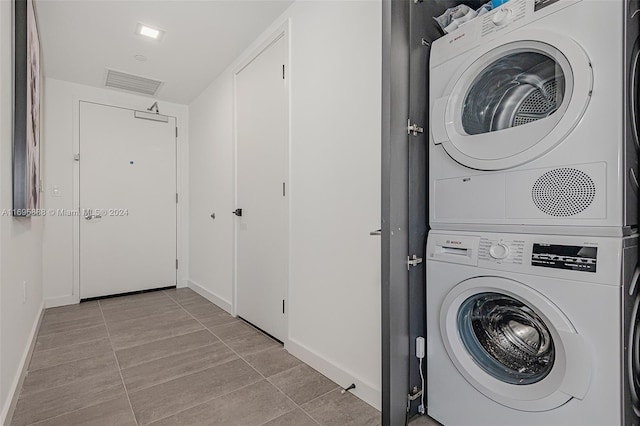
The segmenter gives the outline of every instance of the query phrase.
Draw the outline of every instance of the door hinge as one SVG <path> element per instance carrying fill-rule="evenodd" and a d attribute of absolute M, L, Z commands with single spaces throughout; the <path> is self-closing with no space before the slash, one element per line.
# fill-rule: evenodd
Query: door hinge
<path fill-rule="evenodd" d="M 177 128 L 176 126 L 175 131 L 176 139 L 178 136 L 178 126 Z"/>
<path fill-rule="evenodd" d="M 282 194 L 284 198 L 286 195 L 286 187 L 285 182 L 283 182 L 282 187 Z"/>
<path fill-rule="evenodd" d="M 417 266 L 417 265 L 422 263 L 423 261 L 423 259 L 422 258 L 418 258 L 415 254 L 410 257 L 411 256 L 407 256 L 407 270 L 411 270 L 409 269 L 413 266 Z"/>
<path fill-rule="evenodd" d="M 285 79 L 285 66 L 283 63 L 282 68 L 282 78 Z"/>
<path fill-rule="evenodd" d="M 177 192 L 176 195 L 175 200 L 176 198 L 176 205 L 179 201 L 179 195 Z"/>
<path fill-rule="evenodd" d="M 282 312 L 284 315 L 285 311 L 285 301 L 283 298 L 282 303 Z"/>
<path fill-rule="evenodd" d="M 80 154 L 74 154 L 73 157 L 74 161 L 80 161 Z"/>
<path fill-rule="evenodd" d="M 420 134 L 424 133 L 424 129 L 416 124 L 411 124 L 411 120 L 409 119 L 408 118 L 407 125 L 407 134 L 410 135 L 416 136 Z"/>
<path fill-rule="evenodd" d="M 176 268 L 177 271 L 179 268 L 179 262 L 177 258 L 176 260 L 176 264 L 175 262 Z"/>
<path fill-rule="evenodd" d="M 421 397 L 423 391 L 422 390 L 418 390 L 415 386 L 412 393 L 408 394 L 407 395 L 407 405 L 406 409 L 408 413 L 410 411 L 411 403 L 420 397 Z"/>

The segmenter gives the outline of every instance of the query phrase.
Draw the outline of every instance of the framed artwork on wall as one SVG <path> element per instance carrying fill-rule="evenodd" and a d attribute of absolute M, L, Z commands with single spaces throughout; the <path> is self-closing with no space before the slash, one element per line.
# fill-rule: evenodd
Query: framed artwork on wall
<path fill-rule="evenodd" d="M 14 69 L 13 74 L 14 87 L 13 94 L 14 105 L 13 112 L 13 216 L 28 217 L 41 207 L 40 179 L 41 86 L 40 51 L 40 44 L 35 7 L 33 0 L 13 0 L 13 27 L 14 31 L 13 48 Z"/>

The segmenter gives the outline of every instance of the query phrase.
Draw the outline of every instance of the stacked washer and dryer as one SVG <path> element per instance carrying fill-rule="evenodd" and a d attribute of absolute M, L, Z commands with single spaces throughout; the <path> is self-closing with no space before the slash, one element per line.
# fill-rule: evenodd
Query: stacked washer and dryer
<path fill-rule="evenodd" d="M 512 0 L 432 43 L 430 66 L 430 230 L 427 246 L 427 380 L 428 415 L 446 425 L 640 425 L 640 273 L 638 245 L 638 76 L 640 4 L 637 0 Z"/>

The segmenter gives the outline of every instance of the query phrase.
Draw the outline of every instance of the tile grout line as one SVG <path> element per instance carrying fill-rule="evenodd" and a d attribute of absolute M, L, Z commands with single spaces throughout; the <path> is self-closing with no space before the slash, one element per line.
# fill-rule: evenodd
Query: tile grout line
<path fill-rule="evenodd" d="M 235 351 L 203 324 L 177 300 L 172 297 L 163 290 L 163 293 L 175 303 L 194 320 L 203 327 L 203 330 L 205 330 L 215 337 L 220 342 L 230 350 L 234 354 L 260 375 L 264 379 L 266 380 L 262 374 L 258 371 Z M 190 406 L 171 414 L 153 421 L 151 424 L 163 420 L 191 409 L 210 402 L 218 398 L 225 396 L 249 386 L 255 385 L 257 382 L 251 383 L 241 387 L 214 397 L 200 403 Z"/>
<path fill-rule="evenodd" d="M 208 367 L 201 369 L 192 371 L 186 374 L 175 376 L 161 381 L 132 390 L 132 393 L 137 392 L 148 389 L 152 387 L 170 382 L 174 380 L 207 370 L 212 368 L 221 366 L 231 361 L 221 363 L 212 365 Z M 193 349 L 196 350 L 215 345 L 219 342 L 214 342 L 214 343 Z M 160 358 L 157 358 L 148 362 L 152 362 L 164 359 L 174 355 L 169 356 Z M 187 352 L 182 352 L 175 355 L 181 355 L 186 353 L 190 351 L 185 351 Z M 130 367 L 124 369 L 132 368 L 143 364 L 138 364 L 138 365 Z"/>
<path fill-rule="evenodd" d="M 36 425 L 74 413 L 78 412 L 82 410 L 94 407 L 102 403 L 97 403 L 98 404 L 92 404 L 76 409 L 62 413 L 56 415 L 30 424 L 29 426 Z M 101 356 L 108 354 L 106 351 L 105 354 L 94 355 L 89 357 L 76 360 L 69 361 L 38 369 L 32 371 L 38 371 L 47 368 L 52 368 L 71 363 Z M 95 342 L 99 340 L 107 339 L 112 352 L 113 353 L 113 348 L 109 336 L 74 344 L 61 346 L 62 347 L 71 347 L 82 344 Z M 75 381 L 45 389 L 43 391 L 47 391 L 69 385 L 81 380 L 81 379 Z M 108 335 L 108 329 L 101 310 L 100 311 L 104 327 Z M 59 348 L 54 348 L 41 351 L 44 352 L 57 349 Z M 118 399 L 114 398 L 107 401 L 101 402 L 104 403 Z M 97 302 L 96 304 L 100 310 L 100 306 Z M 117 364 L 117 358 L 114 353 Z M 97 375 L 104 374 L 105 373 L 100 373 Z M 42 391 L 38 391 L 34 393 L 42 392 Z M 134 416 L 134 422 L 135 420 L 135 414 Z M 125 391 L 126 393 L 126 386 Z"/>
<path fill-rule="evenodd" d="M 316 423 L 320 426 L 320 423 L 290 397 L 274 384 L 251 364 L 219 337 L 211 330 L 205 326 L 192 314 L 177 300 L 172 298 L 169 294 L 166 295 L 173 300 L 195 320 L 213 335 L 217 338 L 234 353 L 262 377 L 266 381 L 279 391 L 283 395 L 294 404 L 294 406 L 301 409 L 305 413 Z M 217 397 L 202 403 L 204 404 L 217 398 Z M 270 348 L 264 349 L 266 350 L 256 352 L 256 354 L 270 349 Z M 261 331 L 256 329 L 260 333 L 264 335 Z M 297 366 L 290 368 L 292 369 L 297 367 Z M 268 422 L 276 418 L 266 421 Z M 303 362 L 304 366 L 307 364 Z M 271 339 L 268 335 L 267 337 Z M 287 369 L 283 371 L 288 371 Z M 326 393 L 322 395 L 321 396 L 325 395 Z M 285 414 L 289 413 L 290 411 L 286 413 Z M 339 387 L 339 385 L 335 384 Z M 182 410 L 181 412 L 186 410 Z"/>
<path fill-rule="evenodd" d="M 63 365 L 88 359 L 96 357 L 102 355 L 100 354 L 96 355 L 93 355 L 86 357 L 75 359 L 70 361 L 58 362 L 60 363 L 45 366 L 34 369 L 29 369 L 28 372 L 31 373 L 39 371 L 44 369 L 58 367 Z M 62 346 L 55 348 L 40 351 L 36 352 L 34 350 L 34 354 L 38 353 L 38 354 L 49 351 L 55 350 L 61 348 L 67 347 L 71 347 L 87 343 L 93 343 L 107 338 L 103 338 L 91 340 L 75 344 Z M 57 385 L 53 388 L 58 387 Z"/>
<path fill-rule="evenodd" d="M 122 373 L 120 366 L 111 338 L 108 326 L 106 322 L 100 301 L 98 299 L 98 304 L 107 333 L 107 334 L 112 351 L 114 357 L 116 362 L 116 366 L 121 379 L 127 400 L 132 413 L 135 424 L 137 425 L 139 424 L 134 411 L 124 379 Z"/>
<path fill-rule="evenodd" d="M 269 419 L 264 422 L 257 425 L 258 426 L 263 426 L 274 420 L 286 415 L 287 415 L 295 411 L 298 407 L 297 406 L 279 416 Z"/>
<path fill-rule="evenodd" d="M 24 388 L 24 383 L 22 387 L 21 386 L 19 399 L 23 399 L 23 395 L 28 398 L 39 393 L 53 390 L 84 380 L 82 379 L 77 379 L 67 383 L 40 390 L 34 391 L 28 394 L 23 394 Z M 69 411 L 64 412 L 29 424 L 28 426 L 37 425 L 81 410 L 87 408 L 93 407 L 99 404 L 90 404 L 90 405 Z M 27 374 L 39 371 L 48 368 L 53 368 L 79 361 L 102 356 L 106 354 L 95 355 L 76 360 L 68 361 L 32 370 L 28 366 Z M 46 352 L 66 347 L 71 347 L 82 344 L 95 342 L 106 338 L 102 338 L 89 340 L 85 342 L 71 344 L 38 351 L 34 350 L 33 354 Z M 87 328 L 96 327 L 101 324 L 90 326 L 72 330 L 70 331 L 77 331 Z M 67 331 L 62 331 L 44 335 L 49 336 L 64 333 Z M 39 332 L 36 337 L 36 341 L 40 336 Z M 102 372 L 97 375 L 103 374 Z"/>
<path fill-rule="evenodd" d="M 341 390 L 341 387 L 338 385 L 337 387 L 322 394 L 316 397 L 315 397 L 308 401 L 303 404 L 307 404 L 317 400 L 318 399 L 323 397 L 333 392 Z M 303 411 L 304 411 L 311 416 L 310 412 L 309 414 L 303 407 Z"/>
<path fill-rule="evenodd" d="M 201 325 L 210 333 L 218 339 L 240 359 L 243 361 L 257 373 L 261 376 L 263 380 L 270 384 L 279 391 L 282 395 L 293 403 L 295 407 L 302 409 L 301 407 L 280 389 L 272 383 L 259 371 L 250 363 L 243 357 L 219 337 L 211 330 L 203 324 L 181 304 L 178 300 L 174 299 L 168 294 L 166 295 L 173 300 L 188 314 Z M 202 403 L 195 406 L 205 404 L 213 400 L 222 396 L 224 396 L 220 395 Z M 256 354 L 270 349 L 272 348 L 268 348 L 261 351 L 256 352 Z M 251 327 L 263 335 L 265 334 L 253 327 Z M 312 419 L 315 422 L 319 425 L 317 421 L 307 413 Z M 187 410 L 183 410 L 171 415 L 177 414 Z M 278 417 L 267 420 L 267 422 L 273 420 Z M 288 413 L 296 408 L 291 410 L 283 414 L 283 415 Z M 273 340 L 271 337 L 264 335 L 267 337 Z M 191 407 L 187 409 L 194 408 L 195 407 Z M 254 385 L 254 383 L 250 385 Z"/>
<path fill-rule="evenodd" d="M 200 349 L 215 344 L 219 342 L 213 341 L 213 342 L 199 346 L 183 351 L 174 353 L 170 355 L 166 355 L 154 358 L 150 358 L 144 361 L 122 368 L 122 370 L 133 368 L 144 364 L 161 360 L 171 356 L 177 355 L 184 354 L 191 351 Z M 186 335 L 197 333 L 206 330 L 197 330 L 192 332 L 181 334 L 160 339 L 139 345 L 125 347 L 117 350 L 118 351 L 123 351 L 135 348 L 149 344 L 163 341 L 164 340 L 172 339 L 177 337 L 188 336 Z"/>
<path fill-rule="evenodd" d="M 318 421 L 299 404 L 297 403 L 291 398 L 287 395 L 276 385 L 269 380 L 269 378 L 265 378 L 265 380 L 273 386 L 295 404 L 296 407 L 300 409 L 303 413 L 307 414 L 316 424 L 320 425 L 319 421 Z M 296 366 L 278 373 L 279 374 L 283 372 L 291 370 L 298 367 L 299 366 Z M 319 396 L 317 397 L 324 396 L 326 393 Z M 300 365 L 306 365 L 308 364 L 304 363 Z M 313 400 L 313 399 L 309 401 L 307 402 L 309 402 Z"/>
<path fill-rule="evenodd" d="M 255 382 L 244 385 L 239 388 L 222 394 L 207 400 L 201 403 L 196 404 L 180 410 L 176 412 L 155 420 L 147 425 L 153 425 L 153 424 L 169 418 L 173 416 L 208 403 L 214 400 L 231 394 L 237 392 L 254 385 L 259 382 Z"/>
<path fill-rule="evenodd" d="M 42 424 L 62 417 L 68 415 L 87 409 L 93 408 L 103 403 L 106 403 L 117 400 L 119 398 L 114 398 L 99 403 L 93 404 L 76 409 L 66 412 L 41 420 L 37 421 L 36 423 L 32 423 L 26 426 L 34 426 Z"/>
<path fill-rule="evenodd" d="M 88 377 L 75 379 L 69 382 L 42 389 L 40 389 L 24 394 L 23 392 L 24 388 L 21 389 L 21 396 L 30 397 L 37 394 L 57 389 L 90 379 L 93 379 L 98 376 L 104 375 L 105 373 L 101 372 Z M 108 351 L 106 353 L 79 360 L 78 361 L 86 360 L 92 358 L 97 358 L 108 355 Z M 52 368 L 58 367 L 63 365 L 70 364 L 77 361 L 73 360 L 63 364 L 59 364 L 51 367 Z M 92 404 L 82 408 L 90 407 L 98 404 Z M 66 414 L 78 410 L 73 410 L 68 412 L 63 413 L 61 414 Z M 30 372 L 37 372 L 40 370 L 34 370 Z M 59 415 L 53 416 L 58 417 Z M 41 420 L 37 422 L 41 422 Z"/>

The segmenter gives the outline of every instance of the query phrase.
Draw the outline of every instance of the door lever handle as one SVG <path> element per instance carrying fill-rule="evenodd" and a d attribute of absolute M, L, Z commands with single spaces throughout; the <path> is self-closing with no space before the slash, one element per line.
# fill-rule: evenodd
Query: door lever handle
<path fill-rule="evenodd" d="M 242 210 L 243 209 L 239 208 L 232 212 L 232 213 L 239 217 L 243 216 L 242 215 Z"/>
<path fill-rule="evenodd" d="M 382 229 L 377 229 L 379 230 L 372 231 L 370 232 L 370 236 L 381 236 L 382 234 Z"/>
<path fill-rule="evenodd" d="M 85 219 L 88 220 L 96 219 L 100 219 L 103 217 L 99 214 L 87 214 L 86 216 L 85 214 Z"/>

